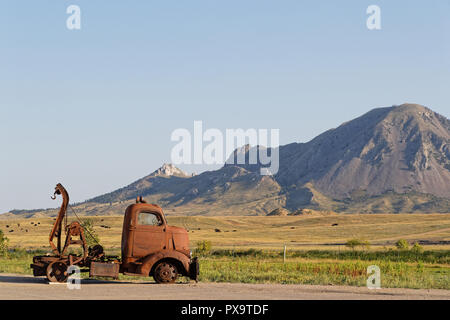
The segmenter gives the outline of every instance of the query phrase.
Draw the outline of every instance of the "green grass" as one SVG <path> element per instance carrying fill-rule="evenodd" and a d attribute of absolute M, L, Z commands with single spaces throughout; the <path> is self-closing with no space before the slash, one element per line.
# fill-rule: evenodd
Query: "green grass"
<path fill-rule="evenodd" d="M 300 260 L 289 261 L 285 263 L 271 259 L 237 258 L 208 258 L 202 259 L 200 281 L 215 282 L 265 283 L 297 284 L 366 286 L 367 277 L 367 267 L 371 265 L 378 265 L 381 270 L 382 287 L 450 289 L 450 269 L 444 267 L 424 265 L 411 265 L 401 262 L 371 261 L 345 261 L 311 262 Z"/>
<path fill-rule="evenodd" d="M 450 250 L 429 250 L 422 252 L 415 252 L 411 250 L 394 250 L 390 249 L 381 251 L 359 250 L 347 250 L 343 251 L 333 250 L 288 250 L 286 254 L 286 258 L 320 259 L 347 260 L 376 261 L 405 262 L 427 263 L 434 264 L 446 264 L 450 265 Z M 246 257 L 250 257 L 272 259 L 283 257 L 283 251 L 279 250 L 275 251 L 271 250 L 254 249 L 242 250 L 218 249 L 211 252 L 210 255 L 217 257 L 235 257 L 239 258 Z"/>
<path fill-rule="evenodd" d="M 0 273 L 9 273 L 28 274 L 32 274 L 32 270 L 30 266 L 33 256 L 40 255 L 44 254 L 44 252 L 40 250 L 9 249 L 6 256 L 0 256 Z"/>
<path fill-rule="evenodd" d="M 207 255 L 200 258 L 200 281 L 205 282 L 271 283 L 290 284 L 339 285 L 366 286 L 367 274 L 367 266 L 376 265 L 381 268 L 381 287 L 402 288 L 450 289 L 450 252 L 446 250 L 427 251 L 420 253 L 414 253 L 410 251 L 346 251 L 342 252 L 330 250 L 326 251 L 317 250 L 288 252 L 285 263 L 281 252 L 268 250 L 251 249 L 247 250 L 216 250 Z M 30 250 L 16 249 L 9 252 L 8 257 L 0 257 L 0 272 L 7 273 L 32 274 L 29 266 L 33 256 L 43 254 L 42 250 Z M 149 278 L 138 278 L 120 275 L 120 280 L 138 280 L 153 281 Z"/>

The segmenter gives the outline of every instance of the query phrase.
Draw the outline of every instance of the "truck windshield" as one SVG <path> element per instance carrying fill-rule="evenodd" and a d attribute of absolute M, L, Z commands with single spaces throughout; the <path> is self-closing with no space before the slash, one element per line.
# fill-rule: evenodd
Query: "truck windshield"
<path fill-rule="evenodd" d="M 140 212 L 138 216 L 138 224 L 140 225 L 144 225 L 157 226 L 161 225 L 161 221 L 159 220 L 158 216 L 153 213 L 145 212 Z"/>

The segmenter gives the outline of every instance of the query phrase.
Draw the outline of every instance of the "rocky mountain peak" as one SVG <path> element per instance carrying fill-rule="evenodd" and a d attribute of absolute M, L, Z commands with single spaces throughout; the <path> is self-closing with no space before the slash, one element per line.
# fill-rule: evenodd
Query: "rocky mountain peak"
<path fill-rule="evenodd" d="M 165 163 L 159 168 L 153 172 L 150 176 L 178 176 L 187 177 L 192 176 L 172 164 L 168 163 Z"/>

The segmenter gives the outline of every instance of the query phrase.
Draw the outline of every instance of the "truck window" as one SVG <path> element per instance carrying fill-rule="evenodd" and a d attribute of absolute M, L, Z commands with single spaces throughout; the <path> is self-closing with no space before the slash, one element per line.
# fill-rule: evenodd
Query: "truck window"
<path fill-rule="evenodd" d="M 157 226 L 161 225 L 161 221 L 159 220 L 158 216 L 152 213 L 144 212 L 140 212 L 138 216 L 138 224 L 140 225 L 144 225 Z"/>

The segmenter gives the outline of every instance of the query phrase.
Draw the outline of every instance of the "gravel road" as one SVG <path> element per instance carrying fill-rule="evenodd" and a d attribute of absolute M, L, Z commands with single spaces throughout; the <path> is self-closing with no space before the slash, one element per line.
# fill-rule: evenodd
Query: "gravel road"
<path fill-rule="evenodd" d="M 31 276 L 10 274 L 0 274 L 0 300 L 11 299 L 80 299 L 84 300 L 95 299 L 115 300 L 120 299 L 143 299 L 168 300 L 172 299 L 187 300 L 199 299 L 204 300 L 258 300 L 262 299 L 303 300 L 334 300 L 371 299 L 380 300 L 431 299 L 450 300 L 450 290 L 381 289 L 373 291 L 363 287 L 300 285 L 262 284 L 202 283 L 183 283 L 171 285 L 158 285 L 152 282 L 139 282 L 82 280 L 80 290 L 69 290 L 65 284 L 48 284 L 45 278 L 35 278 Z"/>

